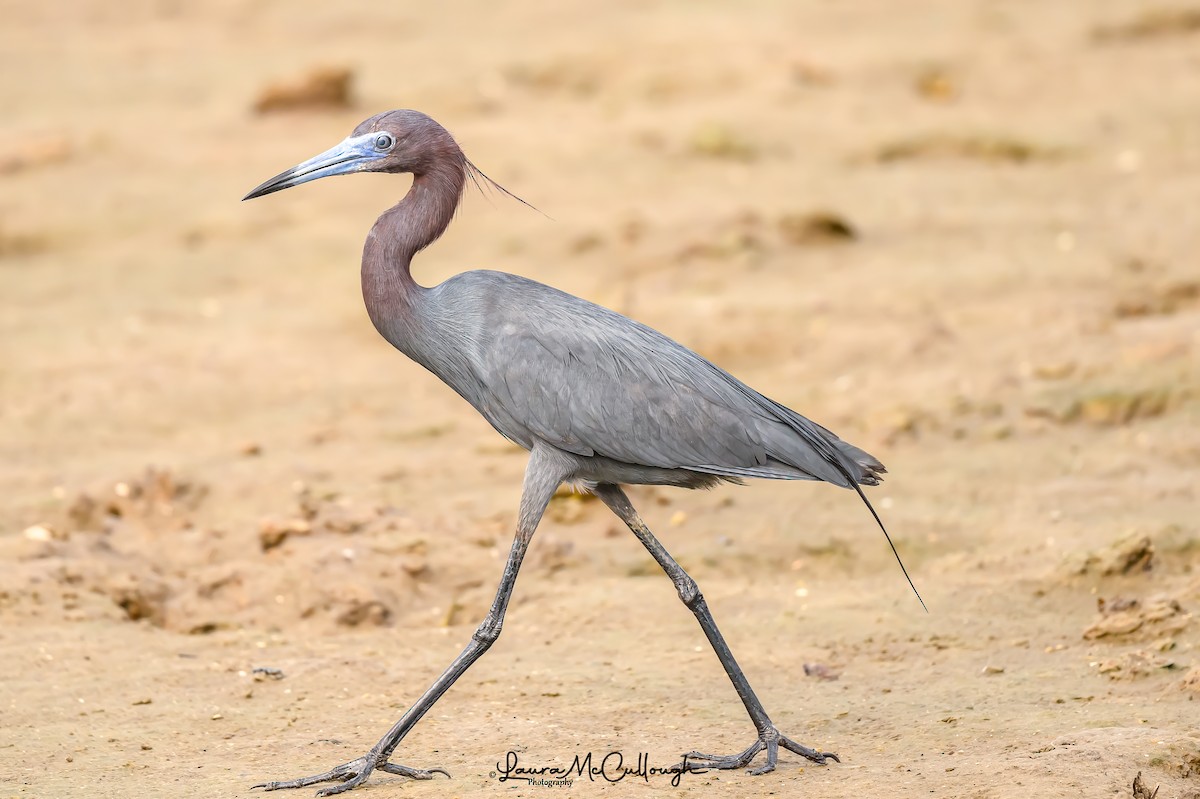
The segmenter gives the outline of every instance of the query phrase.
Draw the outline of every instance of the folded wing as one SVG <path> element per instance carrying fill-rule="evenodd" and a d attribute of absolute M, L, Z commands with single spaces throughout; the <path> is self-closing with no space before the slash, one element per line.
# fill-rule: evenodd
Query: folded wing
<path fill-rule="evenodd" d="M 526 427 L 533 435 L 561 449 L 585 456 L 600 455 L 627 463 L 664 468 L 683 468 L 725 476 L 821 480 L 846 487 L 854 483 L 876 484 L 884 468 L 874 458 L 797 413 L 761 395 L 701 357 L 658 332 L 598 306 L 553 292 L 536 305 L 537 330 L 525 324 L 495 324 L 483 358 L 487 372 L 482 381 L 490 393 L 489 405 Z"/>

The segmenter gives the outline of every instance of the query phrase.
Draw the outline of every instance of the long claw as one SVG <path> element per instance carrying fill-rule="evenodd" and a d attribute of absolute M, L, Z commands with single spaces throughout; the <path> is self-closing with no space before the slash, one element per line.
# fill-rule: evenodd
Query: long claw
<path fill-rule="evenodd" d="M 325 797 L 339 794 L 352 789 L 363 783 L 366 779 L 367 775 L 357 775 L 344 782 L 318 790 L 315 795 L 319 797 Z"/>
<path fill-rule="evenodd" d="M 365 773 L 358 774 L 345 781 L 332 786 L 321 789 L 317 791 L 316 796 L 323 797 L 339 794 L 352 789 L 363 783 L 370 772 Z"/>
<path fill-rule="evenodd" d="M 403 765 L 387 763 L 384 763 L 377 766 L 378 770 L 393 774 L 407 777 L 417 780 L 427 780 L 432 779 L 435 773 L 443 775 L 448 778 L 451 778 L 450 773 L 445 769 L 438 767 L 423 770 L 411 768 Z"/>
<path fill-rule="evenodd" d="M 815 763 L 821 765 L 826 765 L 826 760 L 831 759 L 836 762 L 841 763 L 840 759 L 836 753 L 830 752 L 821 752 L 805 746 L 780 735 L 779 744 L 789 751 L 798 754 Z"/>

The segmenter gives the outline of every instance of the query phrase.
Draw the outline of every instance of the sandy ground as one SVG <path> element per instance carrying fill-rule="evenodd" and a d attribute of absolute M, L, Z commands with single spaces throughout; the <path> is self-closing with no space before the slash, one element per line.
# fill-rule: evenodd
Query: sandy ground
<path fill-rule="evenodd" d="M 1200 795 L 1200 271 L 1200 8 L 1102 2 L 722 3 L 133 2 L 6 3 L 0 13 L 0 659 L 0 795 L 13 797 L 250 796 L 251 783 L 320 771 L 363 753 L 459 651 L 487 607 L 508 546 L 524 461 L 458 398 L 379 339 L 363 313 L 356 272 L 361 241 L 375 215 L 407 189 L 402 177 L 329 180 L 242 206 L 237 200 L 261 180 L 336 143 L 364 116 L 391 107 L 417 107 L 445 123 L 484 170 L 545 212 L 473 193 L 446 237 L 418 260 L 415 273 L 427 285 L 478 265 L 522 273 L 639 317 L 880 457 L 891 474 L 873 496 L 931 609 L 923 614 L 869 517 L 851 494 L 818 484 L 759 484 L 710 492 L 633 490 L 650 524 L 695 576 L 766 707 L 785 734 L 843 757 L 825 769 L 786 754 L 770 776 L 732 772 L 615 782 L 576 777 L 568 795 L 1127 797 L 1138 771 L 1162 799 Z M 555 790 L 491 776 L 510 750 L 534 768 L 615 751 L 667 767 L 685 750 L 736 751 L 751 743 L 752 728 L 694 621 L 640 547 L 598 503 L 562 497 L 537 534 L 501 639 L 402 745 L 397 760 L 454 774 L 420 785 L 377 774 L 362 796 L 544 795 Z M 255 113 L 262 91 L 326 65 L 352 70 L 349 106 Z"/>

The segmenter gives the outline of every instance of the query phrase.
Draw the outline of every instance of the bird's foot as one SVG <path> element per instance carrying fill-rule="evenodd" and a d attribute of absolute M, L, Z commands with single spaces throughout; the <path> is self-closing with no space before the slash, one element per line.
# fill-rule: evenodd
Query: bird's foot
<path fill-rule="evenodd" d="M 334 768 L 321 774 L 290 780 L 266 782 L 252 786 L 252 788 L 262 788 L 266 791 L 306 787 L 324 782 L 334 782 L 338 784 L 323 788 L 316 793 L 317 796 L 330 796 L 350 790 L 364 782 L 373 770 L 377 770 L 418 780 L 429 780 L 436 772 L 450 778 L 450 773 L 440 767 L 422 770 L 388 762 L 370 752 L 369 754 Z"/>
<path fill-rule="evenodd" d="M 733 769 L 747 766 L 761 751 L 766 750 L 766 763 L 748 771 L 754 776 L 774 771 L 777 765 L 779 747 L 795 753 L 819 765 L 825 765 L 829 759 L 840 763 L 839 757 L 831 752 L 821 752 L 799 744 L 784 736 L 773 726 L 762 733 L 752 745 L 740 753 L 726 756 L 706 754 L 696 751 L 686 753 L 679 768 L 689 771 L 703 771 L 711 769 Z"/>

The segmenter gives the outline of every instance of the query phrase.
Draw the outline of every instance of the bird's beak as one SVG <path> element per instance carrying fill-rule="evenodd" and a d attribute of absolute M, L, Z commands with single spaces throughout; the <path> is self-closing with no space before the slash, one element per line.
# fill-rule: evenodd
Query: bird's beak
<path fill-rule="evenodd" d="M 371 163 L 384 157 L 388 154 L 375 151 L 373 143 L 378 133 L 369 133 L 360 136 L 348 138 L 329 150 L 287 170 L 261 184 L 244 197 L 243 201 L 259 197 L 321 178 L 361 171 Z"/>

